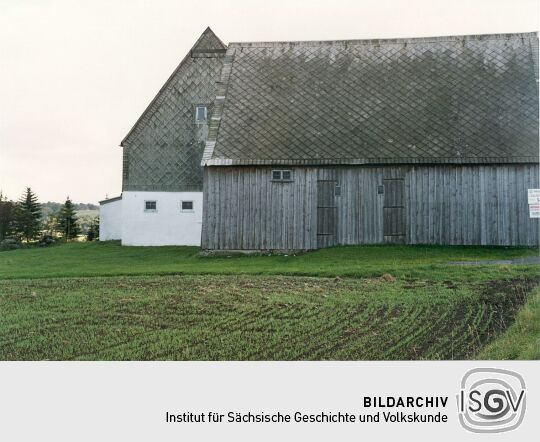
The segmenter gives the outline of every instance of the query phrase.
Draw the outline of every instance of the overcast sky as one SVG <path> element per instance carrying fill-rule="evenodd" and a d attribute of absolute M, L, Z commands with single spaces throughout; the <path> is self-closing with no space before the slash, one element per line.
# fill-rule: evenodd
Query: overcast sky
<path fill-rule="evenodd" d="M 68 195 L 76 202 L 93 202 L 121 194 L 121 149 L 118 145 L 147 105 L 205 28 L 209 25 L 224 42 L 240 41 L 308 40 L 406 37 L 537 31 L 538 27 L 538 0 L 264 0 L 232 0 L 226 1 L 202 0 L 0 0 L 0 188 L 9 198 L 17 199 L 26 186 L 31 186 L 42 201 L 61 201 Z"/>

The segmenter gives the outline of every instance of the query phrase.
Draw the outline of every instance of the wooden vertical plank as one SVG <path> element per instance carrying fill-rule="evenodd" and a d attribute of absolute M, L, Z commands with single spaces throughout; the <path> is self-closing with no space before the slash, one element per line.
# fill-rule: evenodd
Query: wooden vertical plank
<path fill-rule="evenodd" d="M 419 234 L 421 226 L 422 207 L 423 201 L 421 192 L 419 190 L 421 187 L 421 175 L 419 167 L 414 167 L 413 170 L 414 182 L 414 186 L 413 190 L 415 202 L 413 208 L 410 209 L 414 211 L 414 222 L 410 222 L 413 224 L 410 229 L 413 229 L 414 235 L 414 244 L 418 244 L 423 243 Z"/>
<path fill-rule="evenodd" d="M 361 210 L 362 204 L 365 197 L 362 190 L 360 186 L 360 182 L 362 174 L 363 168 L 359 168 L 354 171 L 353 175 L 353 179 L 351 183 L 351 197 L 355 202 L 355 206 L 354 212 L 352 215 L 352 222 L 354 226 L 354 231 L 353 244 L 363 244 L 363 235 L 362 228 L 363 222 Z"/>
<path fill-rule="evenodd" d="M 211 219 L 213 224 L 212 241 L 212 249 L 220 249 L 219 238 L 219 226 L 221 223 L 220 216 L 219 197 L 218 199 L 219 189 L 219 179 L 221 172 L 221 170 L 217 168 L 212 168 L 210 175 L 211 179 L 212 197 L 213 203 L 210 207 L 210 209 L 213 209 L 213 213 L 209 214 L 209 218 Z"/>
<path fill-rule="evenodd" d="M 248 197 L 245 201 L 248 205 L 247 210 L 243 210 L 244 216 L 243 224 L 247 226 L 247 231 L 246 242 L 244 246 L 247 250 L 252 250 L 254 246 L 255 225 L 257 217 L 257 207 L 256 203 L 257 187 L 255 168 L 250 167 L 245 171 L 248 177 L 246 189 L 246 180 L 244 180 L 244 187 L 241 192 L 248 195 Z"/>
<path fill-rule="evenodd" d="M 497 188 L 497 166 L 489 166 L 490 172 L 490 183 L 489 187 L 490 193 L 490 234 L 491 232 L 489 244 L 496 245 L 498 244 L 498 211 Z"/>
<path fill-rule="evenodd" d="M 517 200 L 518 196 L 518 192 L 516 187 L 517 183 L 516 178 L 519 166 L 514 166 L 511 171 L 509 181 L 509 187 L 508 191 L 509 195 L 509 222 L 510 226 L 509 230 L 510 238 L 510 244 L 515 245 L 519 244 L 518 240 L 517 229 L 517 220 L 518 202 Z"/>
<path fill-rule="evenodd" d="M 310 168 L 307 178 L 308 194 L 308 202 L 309 208 L 307 213 L 309 214 L 308 220 L 310 243 L 311 249 L 316 249 L 318 246 L 317 241 L 316 230 L 318 225 L 316 204 L 317 198 L 317 190 L 316 185 L 318 172 L 316 168 Z"/>
<path fill-rule="evenodd" d="M 480 220 L 481 224 L 480 235 L 480 244 L 485 245 L 488 243 L 487 228 L 488 223 L 487 218 L 488 213 L 487 206 L 489 204 L 487 194 L 486 196 L 487 188 L 486 175 L 487 175 L 485 166 L 479 166 L 480 192 Z"/>
<path fill-rule="evenodd" d="M 219 226 L 219 243 L 221 249 L 226 249 L 226 241 L 225 241 L 227 216 L 225 209 L 226 209 L 226 198 L 220 198 L 220 213 L 222 221 Z M 227 193 L 227 170 L 223 169 L 222 173 L 220 175 L 220 181 L 219 185 L 220 189 L 220 195 L 222 191 Z"/>
<path fill-rule="evenodd" d="M 509 210 L 508 201 L 509 167 L 503 167 L 498 169 L 497 174 L 497 189 L 498 211 L 498 218 L 499 222 L 498 229 L 498 245 L 509 245 L 509 235 L 508 224 Z"/>
<path fill-rule="evenodd" d="M 233 187 L 231 190 L 236 196 L 236 205 L 231 207 L 232 211 L 231 216 L 233 220 L 233 227 L 230 231 L 230 249 L 246 249 L 247 232 L 249 227 L 248 224 L 244 224 L 244 220 L 247 220 L 246 212 L 247 208 L 246 200 L 247 196 L 243 190 L 249 179 L 249 172 L 244 168 L 234 168 L 233 178 Z"/>
<path fill-rule="evenodd" d="M 528 180 L 525 176 L 527 172 L 527 168 L 523 168 L 518 176 L 519 176 L 518 187 L 519 190 L 518 195 L 518 200 L 520 205 L 519 216 L 519 229 L 520 244 L 526 244 L 529 242 L 528 237 L 529 230 L 528 227 L 528 201 L 525 205 L 525 199 L 527 194 L 528 184 Z"/>
<path fill-rule="evenodd" d="M 203 220 L 201 232 L 201 247 L 203 250 L 208 248 L 208 207 L 209 203 L 208 196 L 208 168 L 204 168 L 203 173 L 203 201 L 202 220 Z"/>
<path fill-rule="evenodd" d="M 481 184 L 480 169 L 477 167 L 474 168 L 475 186 L 475 236 L 474 245 L 480 245 L 481 241 L 482 233 L 481 234 L 482 226 L 482 219 L 481 198 L 480 194 Z"/>
<path fill-rule="evenodd" d="M 266 211 L 267 213 L 266 190 L 265 172 L 264 168 L 257 168 L 257 183 L 259 190 L 260 211 L 259 216 L 259 220 L 256 228 L 255 247 L 260 250 L 262 250 L 266 247 L 264 245 L 264 241 L 266 226 Z"/>
<path fill-rule="evenodd" d="M 455 170 L 455 199 L 456 197 L 455 206 L 455 212 L 453 220 L 454 224 L 454 231 L 455 235 L 454 240 L 454 244 L 457 245 L 461 244 L 462 239 L 463 217 L 462 219 L 463 214 L 462 205 L 463 201 L 463 197 L 462 178 L 463 174 L 462 167 L 456 167 Z"/>
<path fill-rule="evenodd" d="M 441 176 L 441 167 L 433 167 L 434 175 L 432 185 L 434 189 L 433 214 L 433 244 L 441 244 L 441 230 L 442 230 L 440 226 L 442 213 L 441 212 L 442 197 L 440 194 L 441 188 L 440 184 Z"/>
<path fill-rule="evenodd" d="M 298 174 L 296 170 L 293 172 L 294 180 L 291 198 L 293 208 L 293 212 L 291 214 L 291 233 L 290 238 L 291 246 L 290 244 L 291 249 L 297 249 L 297 232 L 299 228 L 300 220 L 302 213 L 302 209 L 298 201 L 298 196 L 300 185 Z"/>
<path fill-rule="evenodd" d="M 267 199 L 267 221 L 266 244 L 266 249 L 271 249 L 275 248 L 274 243 L 274 229 L 276 221 L 276 215 L 274 212 L 274 201 L 276 197 L 274 193 L 274 184 L 271 180 L 271 169 L 267 168 L 266 173 Z"/>
<path fill-rule="evenodd" d="M 449 244 L 449 235 L 448 222 L 449 212 L 448 208 L 449 192 L 449 185 L 448 168 L 443 168 L 441 171 L 441 192 L 440 190 L 441 202 L 440 200 L 441 208 L 440 221 L 439 228 L 440 232 L 441 244 Z"/>

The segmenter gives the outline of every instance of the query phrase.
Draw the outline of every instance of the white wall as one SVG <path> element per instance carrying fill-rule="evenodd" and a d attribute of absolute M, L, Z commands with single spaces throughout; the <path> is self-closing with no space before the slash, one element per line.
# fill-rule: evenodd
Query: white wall
<path fill-rule="evenodd" d="M 123 192 L 122 205 L 122 245 L 139 246 L 183 245 L 200 246 L 201 242 L 203 196 L 203 192 L 148 192 L 131 191 Z M 181 212 L 181 201 L 193 201 L 193 212 Z M 157 201 L 157 210 L 153 212 L 145 212 L 145 204 L 147 200 Z"/>
<path fill-rule="evenodd" d="M 122 219 L 122 199 L 118 199 L 104 204 L 100 204 L 100 223 L 99 227 L 100 241 L 115 240 L 121 239 Z"/>

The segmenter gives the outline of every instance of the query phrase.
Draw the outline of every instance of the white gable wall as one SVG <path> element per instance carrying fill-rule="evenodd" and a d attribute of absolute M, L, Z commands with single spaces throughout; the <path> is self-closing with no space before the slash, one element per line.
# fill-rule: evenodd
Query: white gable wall
<path fill-rule="evenodd" d="M 122 195 L 122 245 L 135 246 L 150 246 L 179 245 L 200 246 L 201 240 L 203 197 L 203 192 L 158 192 L 124 191 Z M 182 201 L 193 201 L 193 211 L 189 212 L 182 211 Z M 145 201 L 156 201 L 156 212 L 145 210 Z"/>
<path fill-rule="evenodd" d="M 116 240 L 120 240 L 122 236 L 121 234 L 122 224 L 122 199 L 118 199 L 116 200 L 100 204 L 100 224 L 99 229 L 100 237 L 100 241 Z"/>

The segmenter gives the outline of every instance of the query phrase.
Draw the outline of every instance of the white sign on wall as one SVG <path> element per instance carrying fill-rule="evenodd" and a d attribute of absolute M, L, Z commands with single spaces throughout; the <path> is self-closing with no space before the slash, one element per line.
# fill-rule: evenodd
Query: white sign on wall
<path fill-rule="evenodd" d="M 534 204 L 540 204 L 540 189 L 528 189 L 528 203 L 529 205 Z"/>
<path fill-rule="evenodd" d="M 530 204 L 529 207 L 530 218 L 540 218 L 540 204 Z"/>

